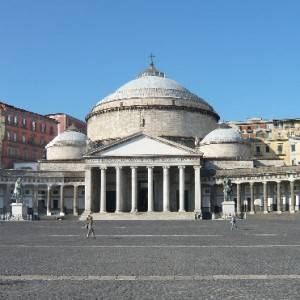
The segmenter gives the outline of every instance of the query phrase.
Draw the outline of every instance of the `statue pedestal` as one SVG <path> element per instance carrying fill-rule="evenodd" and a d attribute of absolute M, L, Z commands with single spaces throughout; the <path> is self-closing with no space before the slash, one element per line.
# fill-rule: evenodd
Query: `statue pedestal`
<path fill-rule="evenodd" d="M 235 202 L 233 201 L 225 201 L 223 202 L 222 203 L 222 217 L 225 219 L 231 218 L 232 215 L 235 215 Z"/>
<path fill-rule="evenodd" d="M 20 220 L 20 221 L 28 219 L 27 218 L 27 208 L 25 204 L 23 203 L 12 203 L 11 206 L 12 210 L 11 215 L 12 213 L 12 219 L 15 220 Z"/>

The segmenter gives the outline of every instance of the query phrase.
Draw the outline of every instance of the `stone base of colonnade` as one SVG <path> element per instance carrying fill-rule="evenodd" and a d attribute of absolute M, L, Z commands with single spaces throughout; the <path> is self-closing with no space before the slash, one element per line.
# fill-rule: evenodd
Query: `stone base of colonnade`
<path fill-rule="evenodd" d="M 97 212 L 99 213 L 92 213 L 91 216 L 92 214 L 94 220 L 190 220 L 195 219 L 195 213 L 193 212 L 142 212 L 130 213 L 126 212 L 112 213 L 101 213 Z M 89 213 L 84 213 L 80 216 L 80 220 L 84 221 Z"/>

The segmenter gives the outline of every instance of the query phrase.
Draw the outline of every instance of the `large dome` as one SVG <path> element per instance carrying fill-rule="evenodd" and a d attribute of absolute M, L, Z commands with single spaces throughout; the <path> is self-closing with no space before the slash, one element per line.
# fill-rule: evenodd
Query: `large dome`
<path fill-rule="evenodd" d="M 145 70 L 135 79 L 125 84 L 114 92 L 103 99 L 96 104 L 86 118 L 88 126 L 88 137 L 93 141 L 116 139 L 124 137 L 142 130 L 149 134 L 174 138 L 192 138 L 200 135 L 201 138 L 209 132 L 216 128 L 219 117 L 211 105 L 201 98 L 194 94 L 174 80 L 166 78 L 165 74 L 152 65 Z"/>
<path fill-rule="evenodd" d="M 113 93 L 109 95 L 102 100 L 97 103 L 96 107 L 101 104 L 113 101 L 123 101 L 129 99 L 137 98 L 141 99 L 154 98 L 169 98 L 176 99 L 180 101 L 185 101 L 185 100 L 198 102 L 198 104 L 202 104 L 204 109 L 205 108 L 211 111 L 214 111 L 212 107 L 205 101 L 196 95 L 192 93 L 177 82 L 163 76 L 144 75 L 140 75 L 137 79 L 131 81 L 125 84 Z"/>

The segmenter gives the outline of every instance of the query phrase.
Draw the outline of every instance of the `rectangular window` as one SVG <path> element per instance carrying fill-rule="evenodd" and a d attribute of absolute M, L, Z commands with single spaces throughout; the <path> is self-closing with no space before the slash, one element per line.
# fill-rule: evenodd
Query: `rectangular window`
<path fill-rule="evenodd" d="M 17 133 L 14 132 L 13 134 L 13 138 L 14 142 L 17 142 Z"/>
<path fill-rule="evenodd" d="M 277 147 L 277 152 L 278 154 L 282 154 L 283 152 L 283 144 L 278 144 Z"/>
<path fill-rule="evenodd" d="M 33 119 L 32 122 L 32 131 L 36 131 L 36 123 Z"/>
<path fill-rule="evenodd" d="M 26 141 L 26 135 L 23 134 L 22 137 L 22 143 L 24 143 L 25 145 Z"/>
<path fill-rule="evenodd" d="M 27 121 L 25 117 L 23 117 L 22 120 L 22 127 L 25 128 L 27 127 Z"/>
<path fill-rule="evenodd" d="M 41 126 L 41 132 L 44 133 L 46 132 L 46 124 L 42 123 Z"/>
<path fill-rule="evenodd" d="M 18 117 L 16 114 L 14 117 L 14 123 L 17 127 L 18 123 Z"/>
<path fill-rule="evenodd" d="M 295 152 L 296 150 L 296 146 L 297 145 L 293 144 L 291 146 L 291 152 Z"/>
<path fill-rule="evenodd" d="M 6 135 L 7 140 L 10 140 L 11 138 L 10 132 L 8 131 L 7 130 Z"/>
<path fill-rule="evenodd" d="M 270 149 L 268 145 L 266 145 L 266 153 L 269 153 L 270 151 Z"/>
<path fill-rule="evenodd" d="M 260 154 L 261 153 L 260 150 L 260 146 L 256 146 L 256 154 Z"/>

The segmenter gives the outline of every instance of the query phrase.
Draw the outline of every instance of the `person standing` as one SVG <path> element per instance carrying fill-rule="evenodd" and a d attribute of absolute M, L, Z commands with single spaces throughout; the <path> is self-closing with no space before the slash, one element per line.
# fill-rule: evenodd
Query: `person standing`
<path fill-rule="evenodd" d="M 237 223 L 236 225 L 237 222 L 236 217 L 237 216 L 233 215 L 232 214 L 230 222 L 231 224 L 231 230 L 235 229 L 233 228 L 237 229 Z"/>
<path fill-rule="evenodd" d="M 86 223 L 87 233 L 86 238 L 90 238 L 89 237 L 92 232 L 93 236 L 94 240 L 96 237 L 95 238 L 94 225 L 93 218 L 90 214 L 87 216 Z"/>

